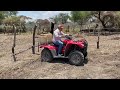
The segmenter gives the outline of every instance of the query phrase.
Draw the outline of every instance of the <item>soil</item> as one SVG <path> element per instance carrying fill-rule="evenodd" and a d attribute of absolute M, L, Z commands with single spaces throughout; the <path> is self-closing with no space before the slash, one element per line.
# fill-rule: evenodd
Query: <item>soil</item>
<path fill-rule="evenodd" d="M 55 60 L 52 62 L 51 63 L 47 62 L 41 62 L 40 57 L 40 53 L 42 49 L 41 48 L 39 53 L 36 46 L 36 54 L 32 54 L 32 50 L 27 48 L 30 48 L 32 45 L 32 35 L 28 34 L 21 35 L 17 35 L 16 47 L 15 48 L 15 53 L 18 53 L 24 50 L 27 50 L 17 55 L 16 56 L 17 61 L 15 63 L 13 60 L 12 53 L 11 48 L 12 50 L 13 39 L 13 35 L 8 35 L 0 34 L 0 78 L 3 79 L 120 79 L 120 40 L 117 38 L 120 38 L 120 35 L 100 36 L 100 48 L 98 49 L 96 48 L 97 36 L 87 36 L 85 37 L 88 42 L 89 46 L 88 47 L 88 63 L 83 66 L 78 66 L 70 65 L 68 61 L 69 60 L 59 59 Z"/>

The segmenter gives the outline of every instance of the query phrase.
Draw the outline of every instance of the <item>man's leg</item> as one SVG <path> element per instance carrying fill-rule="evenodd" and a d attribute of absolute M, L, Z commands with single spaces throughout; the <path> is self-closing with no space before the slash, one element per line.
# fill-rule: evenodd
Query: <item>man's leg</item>
<path fill-rule="evenodd" d="M 58 40 L 59 43 L 58 54 L 60 54 L 62 50 L 63 44 L 63 42 L 59 41 Z"/>
<path fill-rule="evenodd" d="M 59 41 L 56 41 L 55 44 L 58 45 L 58 53 L 57 51 L 58 55 L 61 53 L 63 45 L 63 42 Z"/>

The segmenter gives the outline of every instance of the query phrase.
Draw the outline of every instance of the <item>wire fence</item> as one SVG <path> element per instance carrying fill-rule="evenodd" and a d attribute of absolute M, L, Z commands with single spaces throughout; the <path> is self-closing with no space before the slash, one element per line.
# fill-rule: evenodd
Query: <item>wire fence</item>
<path fill-rule="evenodd" d="M 87 31 L 89 33 L 89 36 L 90 34 L 98 35 L 98 31 L 100 34 L 101 32 L 107 32 L 105 30 L 107 30 L 108 32 L 112 32 L 112 34 L 120 34 L 120 28 L 91 28 L 91 29 L 87 29 L 87 30 L 86 29 L 82 29 L 82 30 L 84 32 L 84 31 Z M 31 46 L 26 49 L 25 49 L 14 54 L 15 56 L 19 54 L 21 54 L 29 50 L 32 49 L 32 43 L 31 43 Z M 9 37 L 0 42 L 0 45 L 2 47 L 5 45 L 3 43 L 5 43 L 8 40 L 12 39 L 12 37 Z M 41 44 L 41 41 L 38 41 L 36 40 L 36 44 L 35 47 L 38 47 L 38 52 L 39 52 L 39 46 Z M 115 32 L 114 30 L 118 30 L 118 32 Z M 39 39 L 38 37 L 35 37 Z M 111 30 L 113 30 L 113 32 Z M 109 35 L 110 33 L 108 33 Z M 42 40 L 42 38 L 40 38 Z M 32 37 L 31 37 L 32 40 Z M 46 39 L 46 40 L 48 40 Z M 95 31 L 95 32 L 94 32 Z M 48 42 L 48 41 L 47 41 Z M 37 45 L 38 44 L 38 45 Z"/>
<path fill-rule="evenodd" d="M 9 37 L 5 39 L 1 42 L 0 43 L 1 48 L 4 44 L 2 44 L 6 42 L 7 43 L 6 41 L 12 39 L 12 37 Z"/>

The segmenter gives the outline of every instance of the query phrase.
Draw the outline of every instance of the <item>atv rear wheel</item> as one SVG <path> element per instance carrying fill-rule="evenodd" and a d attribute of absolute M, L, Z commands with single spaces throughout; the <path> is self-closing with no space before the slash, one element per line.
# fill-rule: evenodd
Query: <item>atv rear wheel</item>
<path fill-rule="evenodd" d="M 69 59 L 70 64 L 78 66 L 81 65 L 83 65 L 84 57 L 83 53 L 79 51 L 73 51 L 75 52 L 71 52 L 68 57 Z"/>
<path fill-rule="evenodd" d="M 51 54 L 50 50 L 46 49 L 43 49 L 41 53 L 41 61 L 48 62 L 52 61 L 53 59 L 52 52 Z"/>

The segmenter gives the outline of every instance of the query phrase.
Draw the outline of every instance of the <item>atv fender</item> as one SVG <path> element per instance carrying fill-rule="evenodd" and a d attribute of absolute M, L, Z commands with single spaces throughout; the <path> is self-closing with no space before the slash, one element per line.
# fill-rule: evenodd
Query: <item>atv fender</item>
<path fill-rule="evenodd" d="M 46 48 L 46 49 L 50 50 L 51 54 L 52 52 L 52 54 L 54 58 L 57 54 L 56 50 L 57 48 L 53 46 L 49 45 L 45 45 L 43 46 L 42 47 L 42 48 Z"/>

